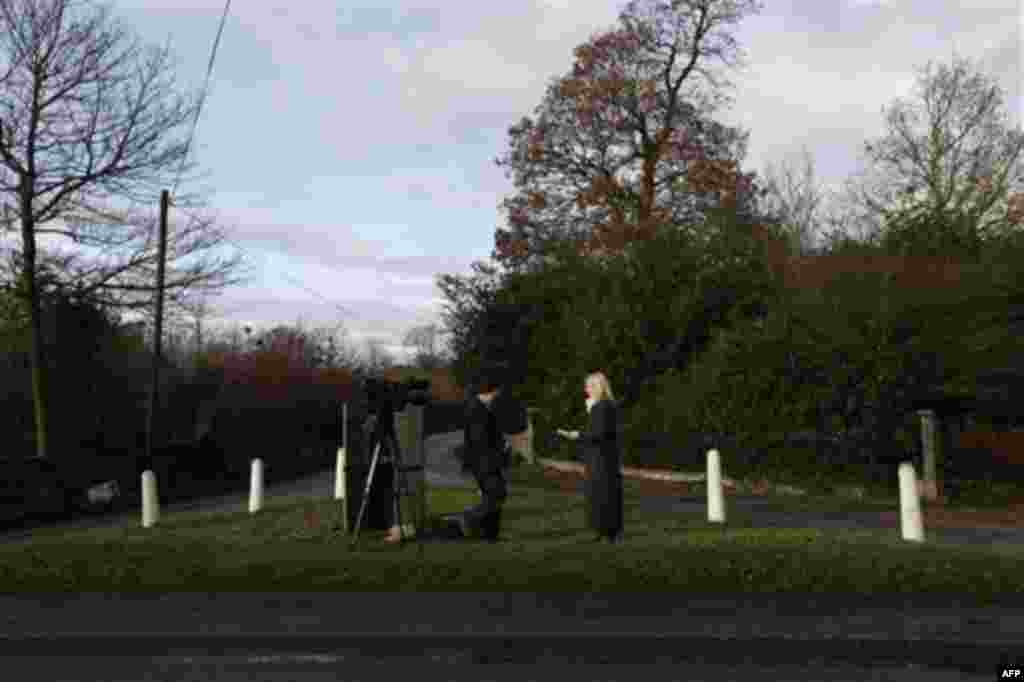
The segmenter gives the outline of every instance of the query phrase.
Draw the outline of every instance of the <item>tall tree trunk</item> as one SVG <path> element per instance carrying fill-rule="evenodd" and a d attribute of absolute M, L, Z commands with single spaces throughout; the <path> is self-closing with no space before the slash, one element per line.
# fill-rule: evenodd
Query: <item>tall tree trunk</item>
<path fill-rule="evenodd" d="M 30 327 L 29 332 L 32 382 L 37 455 L 45 459 L 48 455 L 49 396 L 45 346 L 42 330 L 40 296 L 37 284 L 36 269 L 37 254 L 31 202 L 31 186 L 22 186 L 22 236 L 24 256 L 22 274 L 23 291 L 29 306 Z"/>

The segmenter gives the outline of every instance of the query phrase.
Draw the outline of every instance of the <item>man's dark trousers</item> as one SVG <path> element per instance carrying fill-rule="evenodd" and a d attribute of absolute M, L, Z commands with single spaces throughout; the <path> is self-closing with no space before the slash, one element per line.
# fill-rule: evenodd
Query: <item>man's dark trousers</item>
<path fill-rule="evenodd" d="M 495 542 L 499 536 L 502 507 L 507 495 L 507 488 L 503 473 L 500 468 L 496 470 L 484 472 L 474 472 L 474 476 L 480 489 L 482 497 L 481 503 L 465 511 L 465 517 L 469 525 L 479 530 L 483 538 Z"/>
<path fill-rule="evenodd" d="M 464 438 L 467 469 L 474 477 L 481 491 L 481 503 L 467 510 L 462 516 L 464 530 L 471 528 L 479 531 L 483 538 L 493 541 L 497 539 L 500 529 L 501 509 L 507 495 L 507 488 L 502 470 L 504 462 L 502 450 L 502 440 L 497 420 L 491 410 L 478 399 L 472 399 L 468 406 Z"/>

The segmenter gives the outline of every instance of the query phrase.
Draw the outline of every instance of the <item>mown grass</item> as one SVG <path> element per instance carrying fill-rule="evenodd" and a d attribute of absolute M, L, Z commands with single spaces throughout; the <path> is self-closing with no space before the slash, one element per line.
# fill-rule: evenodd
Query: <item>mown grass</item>
<path fill-rule="evenodd" d="M 707 524 L 704 514 L 642 508 L 634 484 L 626 484 L 627 544 L 616 546 L 593 543 L 584 525 L 580 498 L 565 493 L 535 470 L 516 468 L 511 475 L 512 493 L 506 508 L 502 542 L 494 545 L 470 541 L 430 542 L 391 546 L 380 542 L 381 532 L 366 532 L 355 549 L 340 528 L 340 509 L 332 499 L 272 499 L 258 515 L 243 513 L 167 513 L 156 528 L 126 527 L 63 532 L 55 529 L 37 532 L 31 541 L 0 546 L 0 580 L 9 590 L 34 591 L 372 591 L 376 590 L 469 591 L 528 591 L 677 590 L 687 592 L 832 593 L 878 595 L 939 594 L 984 604 L 1024 594 L 1024 556 L 930 545 L 916 546 L 876 532 L 826 532 L 805 528 L 758 529 L 750 517 L 731 509 L 725 526 Z M 458 512 L 478 499 L 471 489 L 431 490 L 432 514 Z M 814 503 L 804 498 L 777 498 L 780 508 L 804 507 Z M 853 501 L 841 501 L 844 509 L 878 508 Z"/>

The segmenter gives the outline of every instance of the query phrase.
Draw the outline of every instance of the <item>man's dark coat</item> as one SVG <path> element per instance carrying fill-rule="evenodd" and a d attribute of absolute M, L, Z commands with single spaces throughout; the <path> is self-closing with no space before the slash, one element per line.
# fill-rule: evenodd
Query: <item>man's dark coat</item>
<path fill-rule="evenodd" d="M 471 397 L 468 402 L 465 416 L 463 460 L 465 469 L 479 476 L 488 476 L 503 469 L 507 465 L 505 449 L 504 436 L 520 433 L 527 430 L 526 411 L 522 403 L 501 391 L 488 407 L 475 396 Z"/>
<path fill-rule="evenodd" d="M 497 420 L 485 404 L 474 396 L 468 401 L 464 427 L 464 467 L 477 477 L 490 475 L 501 470 L 502 462 L 501 438 L 497 425 Z"/>

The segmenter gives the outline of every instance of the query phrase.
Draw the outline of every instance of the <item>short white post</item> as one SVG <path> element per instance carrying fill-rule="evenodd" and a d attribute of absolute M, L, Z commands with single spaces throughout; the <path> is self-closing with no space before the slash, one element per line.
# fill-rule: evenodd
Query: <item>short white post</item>
<path fill-rule="evenodd" d="M 713 449 L 707 453 L 707 478 L 708 520 L 712 522 L 721 523 L 725 521 L 725 513 L 721 474 L 721 466 L 719 452 Z"/>
<path fill-rule="evenodd" d="M 912 464 L 908 462 L 902 462 L 898 468 L 900 499 L 902 538 L 908 541 L 923 542 L 924 538 L 923 524 L 915 472 Z"/>
<path fill-rule="evenodd" d="M 251 463 L 251 478 L 249 504 L 248 508 L 250 513 L 254 513 L 258 511 L 262 508 L 263 498 L 263 461 L 259 458 L 254 458 Z"/>
<path fill-rule="evenodd" d="M 346 458 L 346 449 L 343 447 L 338 449 L 337 453 L 335 485 L 334 490 L 334 499 L 341 501 L 345 499 L 346 490 L 345 489 L 345 477 L 344 473 Z"/>
<path fill-rule="evenodd" d="M 141 474 L 142 500 L 142 527 L 149 528 L 156 524 L 159 519 L 159 502 L 157 492 L 157 485 L 154 472 L 150 470 L 146 470 Z"/>

